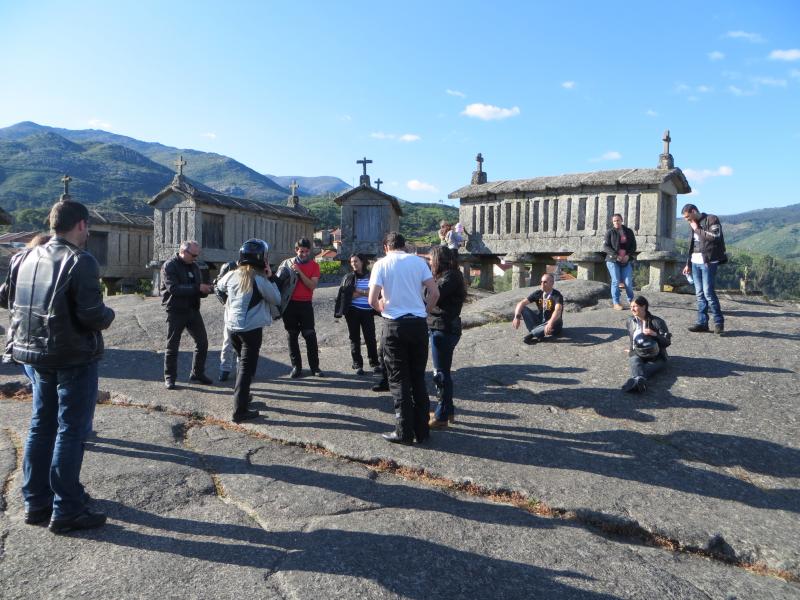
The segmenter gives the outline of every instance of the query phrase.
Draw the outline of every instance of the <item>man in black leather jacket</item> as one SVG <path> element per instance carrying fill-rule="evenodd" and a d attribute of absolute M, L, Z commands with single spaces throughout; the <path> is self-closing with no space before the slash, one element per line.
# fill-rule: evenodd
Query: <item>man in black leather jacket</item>
<path fill-rule="evenodd" d="M 681 213 L 690 226 L 689 255 L 683 271 L 684 275 L 691 274 L 696 293 L 697 303 L 697 322 L 688 328 L 690 332 L 709 332 L 709 309 L 714 319 L 714 332 L 721 335 L 724 331 L 724 318 L 715 289 L 715 281 L 718 265 L 727 262 L 726 249 L 720 220 L 717 216 L 699 212 L 695 205 L 687 204 L 682 209 Z"/>
<path fill-rule="evenodd" d="M 89 511 L 86 506 L 86 494 L 80 482 L 80 474 L 86 437 L 90 430 L 98 391 L 98 363 L 104 350 L 101 330 L 108 328 L 115 317 L 113 310 L 104 305 L 100 288 L 98 262 L 83 248 L 89 235 L 88 210 L 78 202 L 60 201 L 50 211 L 50 226 L 55 235 L 47 244 L 28 250 L 10 276 L 11 350 L 14 360 L 33 366 L 34 375 L 31 425 L 25 446 L 22 490 L 25 501 L 25 523 L 30 524 L 49 524 L 50 531 L 57 533 L 100 526 L 107 520 L 104 514 Z"/>
<path fill-rule="evenodd" d="M 184 328 L 188 331 L 195 343 L 195 347 L 190 381 L 207 385 L 213 381 L 205 375 L 205 364 L 208 348 L 207 334 L 200 311 L 200 300 L 213 291 L 213 286 L 202 282 L 201 271 L 194 261 L 200 256 L 200 246 L 196 241 L 188 240 L 181 243 L 178 253 L 163 264 L 161 271 L 161 285 L 162 303 L 167 313 L 168 333 L 164 364 L 165 387 L 169 390 L 174 390 L 177 373 L 177 363 L 180 341 Z"/>

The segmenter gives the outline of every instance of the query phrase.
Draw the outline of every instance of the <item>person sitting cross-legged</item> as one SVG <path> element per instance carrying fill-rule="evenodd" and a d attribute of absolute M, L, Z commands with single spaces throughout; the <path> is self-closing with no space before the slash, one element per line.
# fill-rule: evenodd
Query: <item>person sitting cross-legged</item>
<path fill-rule="evenodd" d="M 540 282 L 540 288 L 518 303 L 515 308 L 512 325 L 515 330 L 519 328 L 520 322 L 524 321 L 528 333 L 522 340 L 527 344 L 534 344 L 543 340 L 547 337 L 556 335 L 563 329 L 563 312 L 564 300 L 562 294 L 554 288 L 554 275 L 547 273 L 542 275 Z M 528 305 L 534 304 L 537 310 L 532 310 Z"/>
<path fill-rule="evenodd" d="M 630 342 L 628 350 L 631 377 L 622 386 L 623 391 L 630 393 L 641 393 L 647 390 L 647 380 L 665 367 L 668 358 L 666 348 L 671 344 L 671 335 L 664 320 L 650 313 L 648 300 L 642 296 L 638 296 L 631 303 L 630 309 L 632 313 L 627 322 L 627 328 Z"/>

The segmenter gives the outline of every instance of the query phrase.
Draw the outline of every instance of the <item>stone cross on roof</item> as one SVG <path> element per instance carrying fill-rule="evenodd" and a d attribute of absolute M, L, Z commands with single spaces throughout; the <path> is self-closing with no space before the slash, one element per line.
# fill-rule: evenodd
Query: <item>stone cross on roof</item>
<path fill-rule="evenodd" d="M 660 155 L 658 168 L 663 170 L 672 169 L 674 168 L 674 160 L 669 150 L 671 139 L 669 130 L 665 130 L 662 140 L 664 143 L 662 155 Z"/>
<path fill-rule="evenodd" d="M 360 184 L 370 186 L 370 179 L 367 173 L 367 164 L 374 162 L 370 159 L 365 158 L 364 156 L 363 160 L 356 160 L 357 164 L 363 164 L 363 173 L 360 178 Z"/>
<path fill-rule="evenodd" d="M 183 167 L 188 163 L 183 159 L 182 154 L 174 163 L 177 169 L 177 175 L 179 176 L 183 176 Z"/>
<path fill-rule="evenodd" d="M 291 193 L 292 196 L 296 196 L 297 194 L 298 185 L 296 181 L 297 180 L 292 180 L 292 182 L 289 187 L 290 187 Z"/>
<path fill-rule="evenodd" d="M 478 153 L 476 157 L 477 165 L 477 170 L 473 172 L 471 182 L 472 185 L 481 184 L 487 183 L 487 174 L 483 170 L 482 166 L 484 161 L 484 159 L 481 153 Z"/>
<path fill-rule="evenodd" d="M 379 177 L 376 181 L 377 190 L 380 191 L 380 186 L 383 182 L 384 183 Z"/>
<path fill-rule="evenodd" d="M 64 187 L 63 196 L 68 197 L 69 197 L 69 182 L 73 179 L 67 174 L 65 174 L 61 179 L 62 182 Z"/>

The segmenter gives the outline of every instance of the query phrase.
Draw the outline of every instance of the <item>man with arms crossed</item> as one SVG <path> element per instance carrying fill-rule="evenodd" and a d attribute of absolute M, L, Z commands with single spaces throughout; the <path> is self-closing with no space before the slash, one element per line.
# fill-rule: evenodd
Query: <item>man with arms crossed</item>
<path fill-rule="evenodd" d="M 85 439 L 90 431 L 98 390 L 98 364 L 104 349 L 101 330 L 108 328 L 114 319 L 114 311 L 104 305 L 100 288 L 98 262 L 84 248 L 89 235 L 88 209 L 80 203 L 67 200 L 58 202 L 52 207 L 49 219 L 53 237 L 47 244 L 29 250 L 12 277 L 14 291 L 10 334 L 13 359 L 34 368 L 31 423 L 24 451 L 22 492 L 25 500 L 25 522 L 32 525 L 49 523 L 50 532 L 57 533 L 99 527 L 105 523 L 106 515 L 88 510 L 86 493 L 80 481 Z"/>
<path fill-rule="evenodd" d="M 428 334 L 426 318 L 431 308 L 435 307 L 439 296 L 438 288 L 426 262 L 414 254 L 406 254 L 404 237 L 399 232 L 389 232 L 384 239 L 385 257 L 377 262 L 372 270 L 369 289 L 369 304 L 385 318 L 382 339 L 385 365 L 388 373 L 390 391 L 394 399 L 396 420 L 394 432 L 382 435 L 388 442 L 412 445 L 414 438 L 419 444 L 429 437 L 429 399 L 425 382 L 425 372 L 428 356 Z M 423 298 L 423 289 L 427 292 Z"/>

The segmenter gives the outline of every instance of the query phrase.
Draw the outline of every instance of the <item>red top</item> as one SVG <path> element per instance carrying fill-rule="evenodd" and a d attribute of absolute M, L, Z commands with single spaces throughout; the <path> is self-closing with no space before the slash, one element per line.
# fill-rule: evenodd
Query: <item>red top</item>
<path fill-rule="evenodd" d="M 299 301 L 312 301 L 313 290 L 309 289 L 298 275 L 298 281 L 290 300 Z M 304 275 L 309 278 L 320 277 L 320 268 L 317 262 L 313 259 L 305 263 L 296 263 Z"/>

